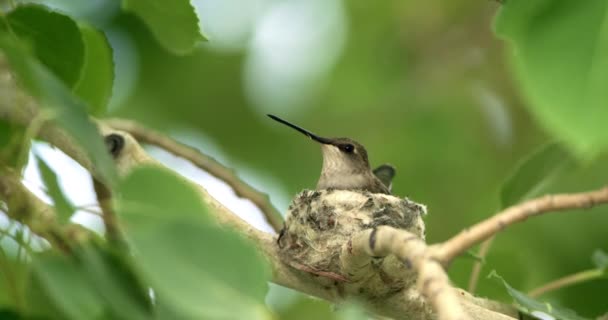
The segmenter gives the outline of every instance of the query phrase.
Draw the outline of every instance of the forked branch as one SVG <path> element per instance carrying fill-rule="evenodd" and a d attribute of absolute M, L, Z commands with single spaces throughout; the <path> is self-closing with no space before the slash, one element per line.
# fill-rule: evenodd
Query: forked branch
<path fill-rule="evenodd" d="M 439 249 L 435 257 L 446 267 L 455 257 L 459 256 L 475 245 L 491 237 L 509 226 L 527 219 L 528 218 L 546 213 L 574 209 L 588 209 L 598 205 L 608 203 L 608 186 L 598 190 L 578 193 L 550 195 L 526 201 L 517 205 L 512 206 L 481 222 L 473 226 L 462 231 L 457 235 L 439 245 Z"/>

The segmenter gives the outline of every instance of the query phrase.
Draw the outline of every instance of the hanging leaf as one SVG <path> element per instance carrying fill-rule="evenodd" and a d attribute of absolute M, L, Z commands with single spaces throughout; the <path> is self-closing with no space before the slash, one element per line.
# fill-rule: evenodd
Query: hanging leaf
<path fill-rule="evenodd" d="M 69 17 L 40 5 L 25 5 L 18 7 L 7 15 L 6 19 L 9 28 L 8 32 L 13 33 L 20 39 L 32 47 L 34 55 L 66 85 L 71 88 L 79 80 L 84 59 L 85 47 L 78 25 Z M 6 32 L 7 27 L 0 23 Z"/>
<path fill-rule="evenodd" d="M 57 175 L 46 163 L 43 159 L 38 156 L 35 156 L 36 162 L 47 190 L 48 194 L 53 200 L 58 219 L 62 224 L 66 224 L 75 211 L 74 207 L 68 198 L 64 194 L 59 185 Z"/>
<path fill-rule="evenodd" d="M 114 62 L 112 49 L 104 33 L 84 24 L 80 24 L 80 30 L 85 47 L 84 61 L 79 79 L 74 88 L 74 93 L 85 101 L 88 106 L 88 110 L 90 114 L 99 116 L 105 113 L 108 103 L 111 98 L 114 78 Z"/>
<path fill-rule="evenodd" d="M 508 41 L 512 48 L 510 57 L 513 71 L 530 109 L 540 123 L 552 134 L 565 142 L 580 156 L 587 157 L 595 155 L 608 146 L 608 131 L 605 127 L 608 111 L 606 104 L 608 100 L 608 90 L 605 89 L 608 82 L 608 25 L 605 21 L 608 17 L 608 2 L 604 0 L 571 1 L 567 0 L 508 0 L 503 4 L 495 21 L 495 31 L 498 36 Z"/>
<path fill-rule="evenodd" d="M 551 143 L 542 147 L 530 155 L 518 164 L 516 169 L 504 183 L 501 190 L 500 195 L 502 207 L 505 208 L 518 203 L 524 200 L 538 196 L 563 172 L 574 167 L 576 161 L 562 144 L 558 143 Z"/>
<path fill-rule="evenodd" d="M 196 13 L 189 0 L 175 0 L 171 1 L 159 0 L 123 0 L 122 5 L 124 10 L 132 12 L 140 18 L 150 29 L 159 42 L 168 50 L 176 54 L 185 54 L 191 52 L 194 48 L 196 44 L 205 39 L 200 30 Z"/>

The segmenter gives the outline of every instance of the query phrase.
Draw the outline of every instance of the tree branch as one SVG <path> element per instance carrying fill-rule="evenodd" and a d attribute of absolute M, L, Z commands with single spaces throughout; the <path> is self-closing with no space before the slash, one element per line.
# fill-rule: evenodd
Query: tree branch
<path fill-rule="evenodd" d="M 8 208 L 7 213 L 10 218 L 23 223 L 34 233 L 46 239 L 56 247 L 64 252 L 70 252 L 70 246 L 65 240 L 62 232 L 57 224 L 55 209 L 41 200 L 23 185 L 20 177 L 16 172 L 9 168 L 0 168 L 0 200 L 6 203 Z"/>
<path fill-rule="evenodd" d="M 286 286 L 304 293 L 338 303 L 343 301 L 344 297 L 304 277 L 296 270 L 284 263 L 280 257 L 274 236 L 256 229 L 241 219 L 208 194 L 204 188 L 197 186 L 200 192 L 201 200 L 207 205 L 218 224 L 235 229 L 257 246 L 270 264 L 273 274 L 272 281 L 280 285 Z M 15 123 L 27 126 L 38 113 L 36 102 L 19 89 L 10 75 L 4 62 L 0 57 L 0 118 Z M 98 123 L 102 135 L 116 134 L 125 139 L 122 152 L 114 159 L 119 175 L 124 175 L 137 166 L 152 165 L 163 167 L 159 162 L 148 156 L 131 135 L 107 127 L 102 123 Z M 512 315 L 512 310 L 498 303 L 473 297 L 460 290 L 449 288 L 455 293 L 436 293 L 448 297 L 449 305 L 455 305 L 454 296 L 459 300 L 468 317 L 472 319 L 513 319 L 501 313 Z M 91 172 L 94 172 L 90 161 L 80 147 L 61 129 L 51 123 L 44 123 L 41 128 L 38 137 L 56 146 Z M 379 315 L 405 319 L 415 318 L 418 316 L 407 309 L 407 297 L 398 294 L 381 301 L 367 301 L 370 311 Z M 424 258 L 422 263 L 418 266 L 422 277 L 438 273 L 444 273 L 440 266 L 430 258 Z M 430 294 L 447 282 L 447 277 L 422 283 L 424 291 Z M 407 253 L 403 252 L 404 257 L 410 257 Z M 395 245 L 395 251 L 401 246 Z M 382 246 L 375 249 L 384 250 Z M 377 243 L 385 243 L 384 239 Z M 387 244 L 394 245 L 389 240 Z M 11 186 L 18 182 L 13 181 Z"/>
<path fill-rule="evenodd" d="M 105 233 L 109 242 L 121 248 L 126 248 L 127 245 L 123 237 L 119 227 L 115 211 L 114 210 L 112 202 L 112 194 L 108 187 L 98 180 L 91 176 L 97 200 L 102 214 L 101 215 L 105 228 Z"/>
<path fill-rule="evenodd" d="M 548 195 L 540 198 L 529 200 L 517 205 L 512 206 L 498 213 L 492 217 L 464 230 L 455 236 L 440 245 L 435 257 L 441 261 L 444 266 L 449 264 L 453 259 L 480 242 L 485 240 L 503 230 L 507 227 L 514 224 L 525 220 L 530 217 L 536 216 L 547 212 L 560 211 L 572 209 L 587 209 L 596 205 L 608 203 L 608 186 L 595 191 L 567 194 Z"/>
<path fill-rule="evenodd" d="M 418 274 L 418 289 L 433 306 L 437 313 L 439 320 L 456 320 L 467 319 L 457 296 L 450 285 L 448 277 L 441 265 L 431 258 L 428 248 L 425 242 L 417 236 L 409 232 L 386 226 L 381 226 L 376 229 L 365 231 L 353 237 L 352 242 L 352 248 L 353 256 L 359 257 L 364 254 L 368 257 L 383 257 L 393 253 L 397 257 L 407 266 L 413 267 Z"/>
<path fill-rule="evenodd" d="M 41 235 L 47 234 L 49 227 L 56 223 L 56 215 L 53 208 L 41 200 L 25 187 L 21 182 L 20 176 L 16 172 L 9 168 L 0 168 L 0 199 L 7 204 L 9 217 L 15 220 L 23 222 L 35 233 Z"/>
<path fill-rule="evenodd" d="M 155 145 L 164 149 L 175 155 L 188 160 L 199 168 L 208 172 L 217 178 L 228 184 L 234 191 L 237 196 L 251 200 L 263 213 L 266 219 L 277 233 L 283 226 L 283 218 L 279 211 L 273 207 L 269 199 L 268 195 L 257 190 L 239 178 L 233 170 L 224 166 L 211 157 L 194 148 L 179 142 L 169 137 L 144 126 L 134 121 L 130 120 L 115 118 L 104 120 L 104 123 L 113 128 L 129 133 L 139 142 Z"/>

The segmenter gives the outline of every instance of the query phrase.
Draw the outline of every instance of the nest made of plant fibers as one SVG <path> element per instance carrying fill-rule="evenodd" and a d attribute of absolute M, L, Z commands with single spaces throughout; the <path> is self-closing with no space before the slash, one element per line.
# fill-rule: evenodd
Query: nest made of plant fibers
<path fill-rule="evenodd" d="M 425 240 L 425 226 L 422 218 L 426 213 L 426 207 L 406 198 L 399 198 L 391 195 L 371 193 L 365 191 L 327 190 L 304 190 L 294 198 L 288 210 L 284 227 L 277 241 L 283 261 L 300 271 L 301 276 L 320 283 L 328 289 L 335 289 L 337 294 L 344 296 L 361 296 L 367 299 L 381 299 L 413 286 L 417 276 L 410 267 L 391 255 L 383 258 L 372 258 L 370 263 L 357 270 L 352 270 L 352 266 L 345 265 L 344 246 L 350 245 L 351 237 L 362 231 L 384 225 L 408 231 Z"/>

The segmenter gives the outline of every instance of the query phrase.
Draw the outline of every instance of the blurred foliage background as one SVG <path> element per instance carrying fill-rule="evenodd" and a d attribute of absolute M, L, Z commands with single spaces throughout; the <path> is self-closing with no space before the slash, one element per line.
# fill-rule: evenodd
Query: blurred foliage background
<path fill-rule="evenodd" d="M 492 23 L 500 4 L 494 1 L 418 1 L 406 0 L 373 2 L 358 0 L 193 0 L 207 41 L 189 55 L 175 55 L 165 50 L 137 17 L 121 10 L 117 0 L 78 1 L 42 1 L 63 9 L 105 31 L 114 50 L 116 65 L 114 91 L 107 116 L 131 118 L 168 133 L 194 140 L 203 151 L 216 150 L 225 164 L 254 177 L 252 183 L 268 193 L 281 211 L 286 211 L 286 199 L 305 188 L 313 188 L 320 172 L 321 156 L 319 146 L 264 116 L 271 112 L 321 135 L 351 137 L 367 147 L 372 166 L 388 162 L 398 169 L 392 192 L 428 204 L 427 239 L 430 243 L 441 241 L 502 208 L 499 195 L 502 184 L 523 157 L 552 140 L 531 114 L 519 88 L 508 59 L 511 49 L 493 33 Z M 527 221 L 499 235 L 487 258 L 478 289 L 480 295 L 510 301 L 498 282 L 484 278 L 494 268 L 514 287 L 526 291 L 551 280 L 591 267 L 590 255 L 597 247 L 608 251 L 608 208 L 602 207 L 587 211 L 557 213 Z M 547 295 L 548 300 L 576 309 L 581 315 L 594 316 L 607 311 L 607 280 L 579 284 Z M 584 191 L 604 185 L 608 176 L 605 157 L 600 156 L 564 172 L 542 188 L 544 192 Z M 466 287 L 474 259 L 460 258 L 449 271 L 456 285 Z"/>

